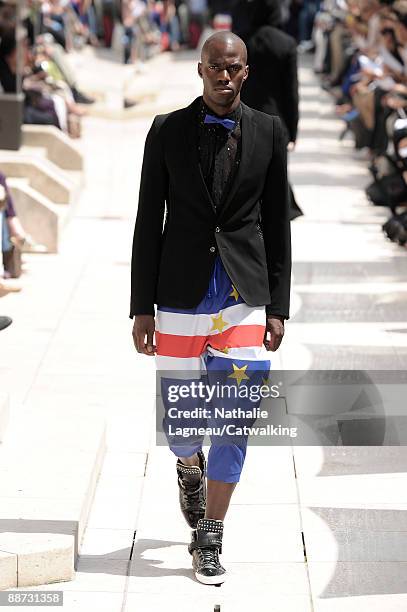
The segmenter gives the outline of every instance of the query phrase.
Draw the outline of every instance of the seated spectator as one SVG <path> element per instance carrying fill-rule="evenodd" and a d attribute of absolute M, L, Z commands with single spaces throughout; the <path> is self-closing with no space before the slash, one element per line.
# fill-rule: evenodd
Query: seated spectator
<path fill-rule="evenodd" d="M 325 49 L 325 57 L 318 55 L 318 71 L 327 75 L 322 84 L 336 98 L 338 115 L 342 117 L 346 126 L 341 138 L 348 129 L 354 134 L 356 151 L 370 162 L 369 168 L 374 180 L 366 189 L 366 193 L 372 204 L 389 207 L 393 215 L 383 226 L 384 233 L 392 240 L 403 246 L 407 246 L 407 26 L 407 0 L 401 0 L 388 4 L 381 4 L 376 0 L 335 0 L 330 6 L 330 20 L 325 18 L 326 27 L 323 34 L 328 43 L 317 49 L 318 53 Z M 321 16 L 318 15 L 316 28 L 320 27 Z"/>
<path fill-rule="evenodd" d="M 6 224 L 3 229 L 3 237 L 4 235 L 4 228 L 5 226 L 10 243 L 21 250 L 33 252 L 45 252 L 46 248 L 42 245 L 36 243 L 32 237 L 24 230 L 18 217 L 15 209 L 12 196 L 7 184 L 6 176 L 0 171 L 0 202 L 3 202 L 3 210 L 2 210 Z M 3 251 L 6 250 L 4 243 L 3 244 Z"/>
<path fill-rule="evenodd" d="M 21 290 L 21 285 L 16 284 L 14 280 L 6 279 L 5 271 L 3 265 L 3 260 L 1 256 L 0 261 L 0 297 L 10 292 L 15 292 Z M 1 253 L 3 253 L 3 242 L 4 224 L 5 214 L 4 212 L 7 205 L 7 193 L 5 188 L 0 183 L 0 241 Z"/>
<path fill-rule="evenodd" d="M 64 5 L 58 0 L 46 0 L 41 3 L 42 25 L 42 31 L 50 33 L 54 37 L 55 41 L 65 49 L 67 49 L 67 43 Z"/>
<path fill-rule="evenodd" d="M 24 95 L 24 123 L 33 124 L 53 125 L 75 137 L 80 135 L 78 118 L 85 112 L 76 103 L 68 85 L 64 86 L 62 81 L 55 81 L 46 69 L 51 69 L 51 62 L 40 64 L 45 57 L 40 54 L 30 53 L 26 40 L 23 41 L 24 69 L 22 80 L 22 88 Z M 14 31 L 3 33 L 0 44 L 0 83 L 5 93 L 17 93 L 17 52 Z"/>
<path fill-rule="evenodd" d="M 51 35 L 47 34 L 44 34 L 37 37 L 36 41 L 39 46 L 40 44 L 48 59 L 52 61 L 56 66 L 60 74 L 69 87 L 72 93 L 74 101 L 81 104 L 92 104 L 94 100 L 79 90 L 74 73 L 66 59 L 67 54 L 61 46 L 57 44 Z"/>

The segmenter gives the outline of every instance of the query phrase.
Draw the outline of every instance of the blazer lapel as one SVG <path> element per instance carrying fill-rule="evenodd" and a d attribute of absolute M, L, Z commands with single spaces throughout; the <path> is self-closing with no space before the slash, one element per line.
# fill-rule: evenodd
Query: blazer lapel
<path fill-rule="evenodd" d="M 249 169 L 252 158 L 252 155 L 255 143 L 257 125 L 253 118 L 253 114 L 250 108 L 242 102 L 242 112 L 241 127 L 242 131 L 241 154 L 241 158 L 237 172 L 226 199 L 222 206 L 219 215 L 221 218 L 232 201 L 238 190 L 245 176 Z"/>

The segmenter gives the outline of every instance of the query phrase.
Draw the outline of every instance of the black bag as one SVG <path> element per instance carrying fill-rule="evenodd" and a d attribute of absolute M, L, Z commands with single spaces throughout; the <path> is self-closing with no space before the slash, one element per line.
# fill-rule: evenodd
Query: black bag
<path fill-rule="evenodd" d="M 374 205 L 385 206 L 392 208 L 404 202 L 407 202 L 407 187 L 402 176 L 398 171 L 382 177 L 376 180 L 365 189 L 365 192 L 368 198 Z"/>
<path fill-rule="evenodd" d="M 395 215 L 388 220 L 382 227 L 383 230 L 386 235 L 391 241 L 396 242 L 402 246 L 404 246 L 407 242 L 407 212 L 404 212 L 398 215 Z"/>
<path fill-rule="evenodd" d="M 4 270 L 9 274 L 11 278 L 20 278 L 22 270 L 22 265 L 21 250 L 12 245 L 12 248 L 2 253 L 3 257 L 3 262 Z"/>
<path fill-rule="evenodd" d="M 359 115 L 348 122 L 349 127 L 354 134 L 355 142 L 355 148 L 360 149 L 371 146 L 372 134 L 372 130 L 367 129 Z"/>

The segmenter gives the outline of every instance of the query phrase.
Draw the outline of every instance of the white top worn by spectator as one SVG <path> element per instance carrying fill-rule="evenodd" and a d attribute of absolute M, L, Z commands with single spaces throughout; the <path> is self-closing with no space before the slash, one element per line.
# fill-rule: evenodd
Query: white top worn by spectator
<path fill-rule="evenodd" d="M 399 51 L 399 53 L 402 58 L 404 62 L 404 66 L 384 45 L 381 45 L 379 49 L 380 56 L 382 57 L 384 65 L 388 66 L 392 70 L 400 74 L 407 74 L 407 67 L 406 63 L 407 61 L 407 57 L 403 57 L 402 52 Z"/>
<path fill-rule="evenodd" d="M 382 54 L 377 55 L 374 60 L 371 59 L 367 56 L 363 54 L 359 56 L 359 63 L 362 69 L 366 69 L 374 75 L 375 79 L 369 84 L 368 89 L 372 90 L 378 87 L 386 91 L 390 91 L 394 87 L 395 83 L 394 79 L 390 76 L 384 76 L 384 72 L 383 67 L 386 63 L 382 55 Z"/>
<path fill-rule="evenodd" d="M 141 0 L 133 0 L 131 9 L 133 17 L 136 19 L 140 17 L 146 10 L 146 4 Z"/>
<path fill-rule="evenodd" d="M 188 0 L 188 7 L 191 13 L 196 14 L 200 14 L 204 13 L 207 9 L 207 0 Z"/>

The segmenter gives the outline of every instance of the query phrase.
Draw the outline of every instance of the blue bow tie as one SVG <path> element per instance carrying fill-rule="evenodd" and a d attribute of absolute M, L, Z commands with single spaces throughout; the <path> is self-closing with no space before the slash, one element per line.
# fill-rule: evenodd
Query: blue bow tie
<path fill-rule="evenodd" d="M 204 121 L 205 124 L 219 124 L 223 125 L 226 129 L 231 130 L 235 128 L 236 122 L 230 119 L 222 119 L 212 115 L 208 114 L 206 114 Z"/>

